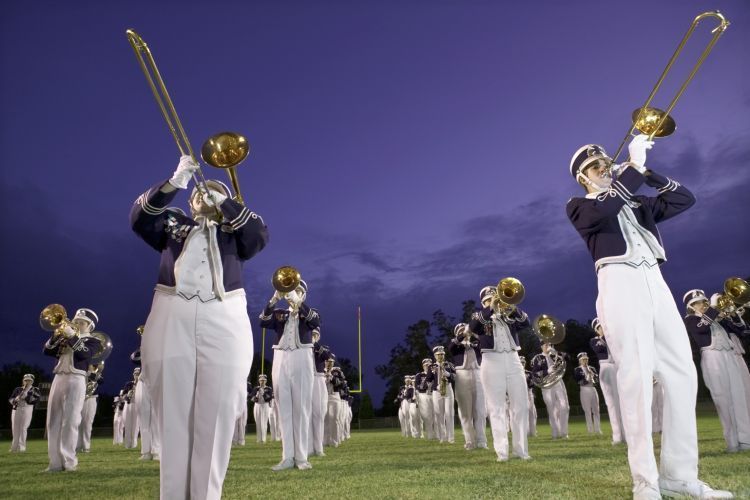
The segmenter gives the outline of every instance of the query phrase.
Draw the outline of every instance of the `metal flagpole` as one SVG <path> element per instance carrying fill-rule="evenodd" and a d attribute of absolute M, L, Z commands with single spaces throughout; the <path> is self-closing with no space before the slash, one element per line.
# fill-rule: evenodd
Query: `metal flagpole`
<path fill-rule="evenodd" d="M 358 340 L 358 361 L 359 383 L 359 388 L 356 390 L 350 390 L 351 393 L 362 393 L 362 359 L 361 336 L 361 307 L 358 305 L 357 312 Z"/>

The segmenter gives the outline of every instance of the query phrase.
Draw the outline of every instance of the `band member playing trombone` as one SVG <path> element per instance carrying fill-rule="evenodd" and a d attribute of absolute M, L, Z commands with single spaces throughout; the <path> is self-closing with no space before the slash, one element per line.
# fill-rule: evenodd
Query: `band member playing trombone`
<path fill-rule="evenodd" d="M 696 202 L 691 192 L 677 182 L 662 176 L 645 167 L 646 152 L 654 144 L 644 135 L 638 135 L 629 144 L 630 161 L 616 166 L 600 145 L 588 144 L 578 149 L 570 161 L 570 173 L 586 192 L 585 196 L 572 198 L 567 205 L 567 215 L 587 246 L 595 263 L 598 281 L 597 314 L 607 329 L 608 348 L 622 369 L 618 370 L 617 380 L 635 499 L 660 499 L 660 493 L 671 496 L 683 494 L 698 498 L 730 498 L 732 493 L 713 490 L 697 478 L 698 454 L 695 408 L 697 380 L 687 333 L 671 293 L 660 272 L 658 264 L 667 260 L 656 225 L 686 210 Z M 651 431 L 652 378 L 655 373 L 664 385 L 665 422 L 662 439 L 660 468 L 656 466 Z M 657 190 L 658 196 L 637 195 L 643 184 Z"/>
<path fill-rule="evenodd" d="M 464 448 L 468 450 L 477 448 L 487 448 L 487 444 L 485 432 L 486 422 L 486 405 L 480 372 L 481 352 L 478 339 L 473 333 L 469 331 L 467 323 L 459 323 L 454 328 L 454 336 L 449 346 L 452 364 L 456 367 L 456 381 L 455 396 L 458 406 L 459 417 L 464 435 Z"/>
<path fill-rule="evenodd" d="M 161 432 L 160 492 L 162 498 L 220 498 L 229 459 L 235 421 L 246 401 L 246 383 L 253 356 L 252 334 L 243 286 L 242 265 L 265 247 L 268 240 L 267 228 L 260 217 L 230 197 L 229 189 L 219 181 L 208 181 L 200 189 L 194 188 L 189 200 L 192 218 L 167 208 L 170 202 L 184 189 L 199 166 L 190 156 L 183 156 L 171 178 L 158 183 L 140 196 L 133 205 L 130 218 L 132 228 L 146 243 L 161 254 L 159 276 L 150 313 L 144 327 L 141 348 L 143 370 Z"/>
<path fill-rule="evenodd" d="M 452 386 L 455 378 L 455 368 L 452 363 L 445 361 L 445 351 L 443 346 L 437 346 L 433 348 L 435 360 L 431 368 L 430 380 L 432 383 L 432 395 L 433 411 L 436 427 L 437 437 L 441 443 L 445 442 L 454 443 L 454 394 Z"/>
<path fill-rule="evenodd" d="M 263 374 L 258 376 L 258 386 L 251 391 L 250 398 L 254 404 L 254 408 L 253 413 L 256 426 L 256 442 L 265 444 L 267 440 L 267 435 L 269 420 L 270 408 L 270 404 L 274 397 L 272 388 L 267 385 L 267 376 Z"/>
<path fill-rule="evenodd" d="M 70 324 L 63 327 L 64 331 L 54 333 L 44 346 L 44 354 L 57 358 L 57 363 L 53 371 L 55 375 L 50 390 L 47 406 L 47 429 L 49 464 L 47 472 L 76 470 L 78 462 L 76 451 L 79 429 L 85 397 L 87 376 L 91 359 L 101 346 L 99 339 L 90 336 L 99 317 L 90 309 L 83 308 L 77 310 Z"/>
<path fill-rule="evenodd" d="M 436 438 L 434 411 L 432 401 L 432 383 L 431 368 L 433 363 L 431 358 L 424 358 L 422 361 L 422 371 L 415 375 L 415 387 L 417 391 L 417 406 L 420 414 L 425 436 L 429 441 Z"/>
<path fill-rule="evenodd" d="M 276 290 L 261 315 L 260 327 L 276 331 L 276 342 L 273 346 L 274 354 L 272 378 L 274 383 L 274 396 L 279 408 L 283 449 L 281 462 L 272 468 L 274 472 L 295 467 L 302 470 L 313 468 L 308 460 L 308 453 L 314 370 L 312 331 L 320 327 L 320 317 L 317 311 L 311 308 L 305 303 L 307 284 L 301 279 L 297 287 L 283 296 L 289 304 L 288 309 L 274 309 L 274 305 L 282 298 L 282 294 Z"/>
<path fill-rule="evenodd" d="M 695 289 L 687 292 L 684 297 L 686 309 L 685 323 L 689 334 L 701 354 L 701 369 L 704 381 L 710 392 L 721 421 L 728 452 L 735 452 L 743 450 L 750 450 L 750 418 L 741 374 L 734 360 L 735 345 L 729 337 L 728 330 L 733 331 L 733 324 L 725 319 L 725 315 L 718 309 L 709 305 L 709 301 L 702 290 Z"/>
<path fill-rule="evenodd" d="M 39 389 L 33 386 L 34 380 L 34 374 L 24 374 L 22 381 L 22 386 L 15 388 L 9 399 L 12 409 L 11 419 L 12 439 L 11 452 L 26 452 L 26 443 L 27 431 L 31 421 L 34 407 L 41 397 Z"/>
<path fill-rule="evenodd" d="M 574 369 L 574 378 L 579 385 L 581 405 L 585 415 L 588 433 L 592 434 L 601 434 L 600 423 L 600 411 L 598 394 L 596 390 L 596 385 L 598 377 L 595 368 L 588 365 L 588 356 L 586 352 L 582 352 L 578 354 L 579 366 Z"/>
<path fill-rule="evenodd" d="M 468 329 L 478 336 L 482 357 L 480 374 L 492 431 L 494 448 L 499 462 L 508 461 L 508 418 L 506 410 L 506 395 L 509 401 L 511 419 L 512 445 L 513 453 L 523 460 L 531 459 L 528 450 L 528 396 L 524 371 L 518 355 L 519 348 L 518 331 L 530 324 L 526 313 L 499 300 L 496 287 L 486 286 L 480 292 L 480 302 L 483 308 L 473 314 Z"/>
<path fill-rule="evenodd" d="M 617 388 L 617 367 L 614 361 L 609 355 L 603 326 L 597 317 L 591 323 L 592 328 L 595 332 L 596 336 L 590 340 L 591 347 L 598 359 L 600 371 L 600 375 L 599 379 L 601 388 L 607 408 L 607 412 L 612 430 L 612 445 L 624 443 L 625 439 L 622 424 L 622 419 L 620 408 L 619 394 Z"/>

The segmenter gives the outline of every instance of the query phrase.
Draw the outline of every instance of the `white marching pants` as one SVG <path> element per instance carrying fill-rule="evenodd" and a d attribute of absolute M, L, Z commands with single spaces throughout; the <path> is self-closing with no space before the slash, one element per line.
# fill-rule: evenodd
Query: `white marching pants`
<path fill-rule="evenodd" d="M 25 452 L 26 448 L 27 432 L 32 418 L 34 405 L 20 405 L 14 410 L 12 410 L 11 420 L 12 430 L 12 445 L 10 451 L 15 452 Z"/>
<path fill-rule="evenodd" d="M 308 449 L 308 453 L 319 454 L 323 454 L 325 421 L 327 410 L 328 395 L 325 380 L 325 374 L 316 372 L 314 376 L 312 399 L 311 425 Z"/>
<path fill-rule="evenodd" d="M 600 413 L 598 392 L 594 386 L 580 386 L 580 397 L 581 405 L 585 415 L 587 429 L 588 433 L 601 434 L 600 423 Z"/>
<path fill-rule="evenodd" d="M 326 417 L 325 422 L 325 444 L 331 446 L 335 447 L 339 445 L 342 439 L 339 432 L 339 422 L 340 400 L 340 396 L 336 391 L 328 395 L 328 400 Z"/>
<path fill-rule="evenodd" d="M 122 410 L 116 409 L 113 418 L 113 445 L 119 445 L 123 444 L 123 421 Z"/>
<path fill-rule="evenodd" d="M 661 433 L 662 431 L 663 416 L 664 394 L 663 387 L 660 382 L 656 381 L 653 385 L 652 402 L 651 410 L 652 414 L 652 433 Z"/>
<path fill-rule="evenodd" d="M 280 422 L 278 406 L 275 399 L 270 402 L 269 423 L 270 433 L 271 440 L 275 441 L 279 441 L 281 438 Z"/>
<path fill-rule="evenodd" d="M 607 408 L 608 416 L 612 430 L 612 442 L 616 444 L 626 441 L 622 426 L 622 419 L 620 409 L 619 395 L 617 387 L 617 367 L 613 360 L 607 360 L 600 360 L 600 375 L 599 379 L 602 392 Z"/>
<path fill-rule="evenodd" d="M 692 482 L 697 480 L 698 453 L 695 408 L 697 377 L 686 329 L 672 295 L 657 266 L 650 268 L 646 266 L 633 267 L 622 264 L 612 264 L 599 269 L 598 276 L 597 314 L 600 320 L 606 326 L 608 347 L 619 368 L 616 373 L 622 420 L 628 447 L 628 458 L 633 482 L 643 481 L 656 486 L 660 475 L 665 479 Z M 651 409 L 654 375 L 663 384 L 664 394 L 660 470 L 657 469 L 653 448 Z"/>
<path fill-rule="evenodd" d="M 720 418 L 726 443 L 729 450 L 735 450 L 741 445 L 750 446 L 750 417 L 741 374 L 734 360 L 735 356 L 733 351 L 725 350 L 704 349 L 701 352 L 701 367 L 704 381 L 710 392 Z"/>
<path fill-rule="evenodd" d="M 336 420 L 338 431 L 338 438 L 340 443 L 344 441 L 347 437 L 346 427 L 347 415 L 348 403 L 344 400 L 340 400 L 338 406 L 338 410 Z"/>
<path fill-rule="evenodd" d="M 533 388 L 528 388 L 528 394 L 529 410 L 528 417 L 529 421 L 528 434 L 530 436 L 537 436 L 537 412 L 535 404 L 535 397 L 534 393 Z"/>
<path fill-rule="evenodd" d="M 454 423 L 455 419 L 454 404 L 455 399 L 451 383 L 446 383 L 446 396 L 441 396 L 438 390 L 432 391 L 433 416 L 435 423 L 435 428 L 437 436 L 440 442 L 454 443 Z"/>
<path fill-rule="evenodd" d="M 406 399 L 402 399 L 399 406 L 398 415 L 399 422 L 402 436 L 407 437 L 409 436 L 409 431 L 407 423 L 407 414 L 408 402 Z"/>
<path fill-rule="evenodd" d="M 420 421 L 419 410 L 417 406 L 416 402 L 410 402 L 408 406 L 408 424 L 409 430 L 411 437 L 416 438 L 420 438 Z"/>
<path fill-rule="evenodd" d="M 244 294 L 233 295 L 225 299 L 202 302 L 196 298 L 189 301 L 181 297 L 157 291 L 154 296 L 151 312 L 145 325 L 141 349 L 143 369 L 161 436 L 160 493 L 162 499 L 219 499 L 229 461 L 235 421 L 246 401 L 247 382 L 253 355 L 252 335 Z"/>
<path fill-rule="evenodd" d="M 135 396 L 133 396 L 131 403 L 126 403 L 123 416 L 124 428 L 124 446 L 128 449 L 136 448 L 138 445 L 138 438 L 140 430 L 139 411 Z"/>
<path fill-rule="evenodd" d="M 142 371 L 141 376 L 135 390 L 136 407 L 138 410 L 139 427 L 141 438 L 141 454 L 145 455 L 149 454 L 158 456 L 160 452 L 160 434 L 158 426 L 158 419 L 154 418 L 154 412 L 147 384 Z"/>
<path fill-rule="evenodd" d="M 480 367 L 480 374 L 490 421 L 493 439 L 493 446 L 498 458 L 508 459 L 508 431 L 510 426 L 512 434 L 512 448 L 515 455 L 522 458 L 528 456 L 528 396 L 525 373 L 516 351 L 504 352 L 487 351 L 482 353 L 482 363 Z M 506 395 L 509 402 L 511 418 L 509 426 L 508 413 L 506 409 Z"/>
<path fill-rule="evenodd" d="M 561 379 L 551 386 L 547 388 L 542 388 L 541 392 L 547 409 L 552 434 L 552 438 L 563 438 L 568 436 L 569 407 L 569 403 L 566 389 Z"/>
<path fill-rule="evenodd" d="M 486 418 L 486 407 L 484 393 L 479 369 L 467 369 L 457 368 L 456 373 L 456 379 L 455 398 L 457 402 L 459 416 L 464 436 L 465 446 L 471 448 L 476 446 L 486 447 L 487 443 L 485 434 Z"/>
<path fill-rule="evenodd" d="M 282 460 L 293 460 L 297 463 L 307 462 L 314 372 L 312 348 L 300 348 L 293 350 L 274 349 L 272 375 L 274 386 L 274 394 L 279 410 L 282 445 Z"/>
<path fill-rule="evenodd" d="M 97 400 L 98 396 L 94 395 L 95 396 L 86 396 L 82 410 L 82 415 L 78 438 L 77 449 L 86 451 L 90 450 L 92 429 L 94 419 L 96 414 L 97 406 Z"/>
<path fill-rule="evenodd" d="M 256 442 L 261 443 L 266 443 L 267 439 L 269 422 L 269 417 L 271 409 L 269 403 L 261 403 L 259 402 L 254 404 L 253 413 L 256 429 Z M 242 443 L 244 444 L 244 439 L 241 439 Z M 246 423 L 246 416 L 245 421 Z M 244 436 L 244 429 L 243 434 Z"/>
<path fill-rule="evenodd" d="M 78 432 L 81 420 L 86 388 L 86 379 L 84 375 L 64 373 L 55 374 L 51 387 L 48 400 L 46 425 L 47 429 L 49 464 L 49 469 L 68 469 L 75 468 L 78 462 L 75 450 L 78 439 Z"/>
<path fill-rule="evenodd" d="M 235 426 L 232 441 L 232 445 L 237 445 L 244 446 L 248 415 L 247 404 L 245 407 L 240 410 L 241 412 L 235 421 Z M 256 436 L 259 430 L 259 427 L 256 423 Z"/>
<path fill-rule="evenodd" d="M 426 438 L 430 440 L 436 438 L 435 431 L 435 420 L 433 412 L 432 393 L 428 392 L 422 393 L 418 392 L 417 395 L 418 407 L 426 435 Z"/>

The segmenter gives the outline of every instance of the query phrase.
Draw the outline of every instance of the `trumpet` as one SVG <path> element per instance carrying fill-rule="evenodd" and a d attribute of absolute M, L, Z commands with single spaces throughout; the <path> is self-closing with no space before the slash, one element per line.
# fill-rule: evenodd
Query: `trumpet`
<path fill-rule="evenodd" d="M 632 124 L 616 151 L 609 164 L 610 169 L 614 166 L 626 142 L 635 130 L 648 135 L 648 141 L 656 137 L 664 137 L 672 134 L 676 128 L 676 123 L 670 115 L 682 95 L 709 54 L 720 37 L 729 26 L 729 21 L 718 10 L 704 12 L 695 17 L 689 28 L 671 57 L 643 106 L 633 111 L 632 116 Z M 708 18 L 715 18 L 719 23 L 712 31 L 713 35 L 697 60 L 689 74 L 680 87 L 665 110 L 649 106 L 677 59 L 699 23 Z"/>
<path fill-rule="evenodd" d="M 46 331 L 53 332 L 53 338 L 70 338 L 79 336 L 80 332 L 77 326 L 68 318 L 66 309 L 61 304 L 50 304 L 41 311 L 39 320 L 41 328 Z"/>
<path fill-rule="evenodd" d="M 181 154 L 191 156 L 196 164 L 198 163 L 190 143 L 154 59 L 150 49 L 141 36 L 132 29 L 127 29 L 126 35 L 155 98 L 164 118 Z M 201 157 L 205 163 L 214 167 L 227 170 L 235 193 L 234 200 L 244 205 L 244 201 L 241 194 L 235 167 L 241 163 L 249 155 L 249 146 L 246 138 L 239 134 L 231 132 L 222 132 L 208 138 L 203 144 L 201 150 Z M 200 166 L 193 175 L 194 182 L 202 193 L 210 193 L 206 180 Z M 215 205 L 217 216 L 223 216 L 217 205 Z"/>

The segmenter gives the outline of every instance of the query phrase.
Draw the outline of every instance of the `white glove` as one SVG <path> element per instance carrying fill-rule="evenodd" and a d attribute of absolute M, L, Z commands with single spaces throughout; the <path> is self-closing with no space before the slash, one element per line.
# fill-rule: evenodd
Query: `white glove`
<path fill-rule="evenodd" d="M 647 151 L 652 148 L 654 141 L 648 140 L 648 136 L 644 134 L 641 134 L 633 138 L 628 147 L 630 158 L 630 162 L 634 163 L 637 169 L 642 173 L 645 171 L 645 166 Z"/>
<path fill-rule="evenodd" d="M 193 160 L 191 156 L 182 155 L 176 169 L 169 181 L 171 185 L 179 189 L 186 189 L 193 174 L 200 166 Z"/>
<path fill-rule="evenodd" d="M 275 291 L 273 295 L 269 301 L 270 304 L 273 305 L 277 303 L 281 298 L 281 295 L 279 291 Z"/>
<path fill-rule="evenodd" d="M 227 199 L 227 196 L 213 189 L 209 189 L 209 194 L 206 196 L 204 196 L 204 202 L 208 207 L 213 207 L 215 202 L 217 206 Z"/>
<path fill-rule="evenodd" d="M 286 294 L 286 300 L 294 307 L 298 305 L 301 302 L 300 297 L 296 290 L 292 290 Z"/>

